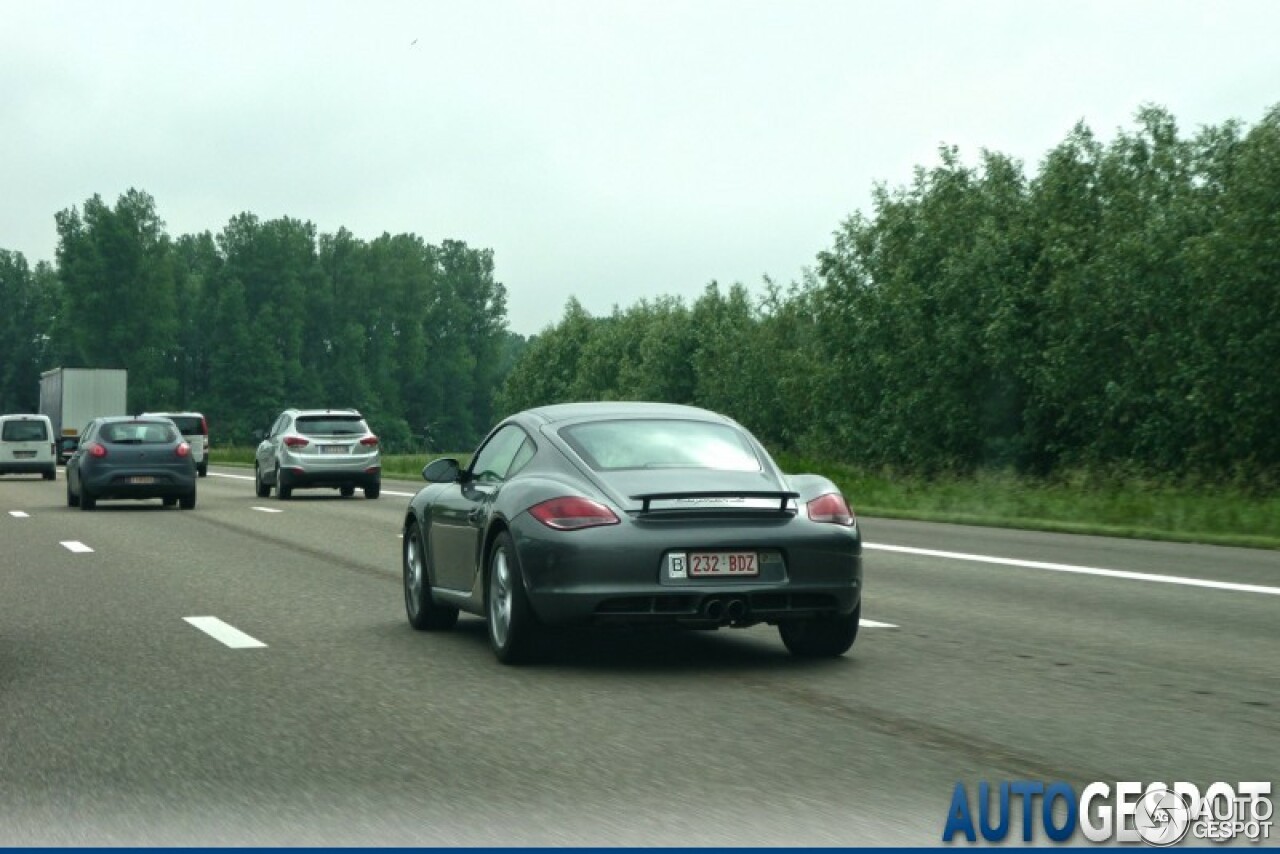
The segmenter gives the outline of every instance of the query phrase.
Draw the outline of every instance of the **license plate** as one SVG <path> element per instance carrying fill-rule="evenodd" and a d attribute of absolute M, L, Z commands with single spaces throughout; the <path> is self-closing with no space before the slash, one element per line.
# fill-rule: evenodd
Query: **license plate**
<path fill-rule="evenodd" d="M 34 458 L 37 452 L 33 451 L 15 451 L 13 456 L 17 459 L 27 459 Z"/>
<path fill-rule="evenodd" d="M 133 476 L 128 479 L 129 484 L 152 484 L 155 482 L 155 478 L 151 476 Z"/>
<path fill-rule="evenodd" d="M 321 450 L 322 454 L 340 454 L 347 453 L 347 446 L 343 445 L 328 445 L 324 446 L 321 446 Z"/>
<path fill-rule="evenodd" d="M 759 558 L 755 552 L 692 552 L 687 555 L 687 573 L 689 577 L 714 577 L 731 576 L 735 577 L 754 576 L 759 575 Z"/>

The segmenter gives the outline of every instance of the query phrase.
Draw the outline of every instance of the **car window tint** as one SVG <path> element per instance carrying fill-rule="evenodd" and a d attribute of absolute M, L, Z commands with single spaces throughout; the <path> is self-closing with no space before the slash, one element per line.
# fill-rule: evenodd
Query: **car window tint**
<path fill-rule="evenodd" d="M 524 442 L 520 445 L 506 474 L 504 479 L 508 479 L 518 472 L 533 458 L 536 448 L 530 439 L 525 438 Z"/>
<path fill-rule="evenodd" d="M 526 438 L 524 433 L 518 428 L 512 425 L 508 425 L 492 437 L 474 458 L 471 469 L 473 479 L 482 482 L 499 482 L 505 479 L 507 472 L 511 469 L 513 460 Z"/>
<path fill-rule="evenodd" d="M 603 471 L 626 469 L 669 468 L 693 468 L 738 471 L 760 471 L 762 465 L 745 436 L 729 425 L 697 421 L 656 420 L 615 420 L 572 425 L 562 429 L 561 435 L 592 469 Z"/>
<path fill-rule="evenodd" d="M 304 416 L 297 419 L 295 426 L 296 431 L 304 435 L 322 436 L 362 435 L 368 431 L 364 421 L 358 417 L 324 416 Z"/>
<path fill-rule="evenodd" d="M 182 434 L 187 435 L 204 434 L 202 418 L 190 416 L 169 416 L 170 420 L 174 422 Z"/>
<path fill-rule="evenodd" d="M 121 422 L 104 425 L 100 432 L 103 441 L 114 443 L 153 444 L 168 444 L 177 440 L 176 430 L 169 424 L 157 422 Z"/>
<path fill-rule="evenodd" d="M 22 441 L 47 441 L 49 437 L 45 423 L 39 420 L 12 420 L 4 422 L 3 431 L 0 437 L 3 441 L 17 442 Z"/>

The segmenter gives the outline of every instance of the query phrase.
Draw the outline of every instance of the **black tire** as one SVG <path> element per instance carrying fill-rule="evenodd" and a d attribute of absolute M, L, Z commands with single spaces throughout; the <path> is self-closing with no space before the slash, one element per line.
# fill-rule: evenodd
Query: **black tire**
<path fill-rule="evenodd" d="M 528 599 L 513 540 L 508 532 L 504 531 L 497 536 L 487 556 L 485 602 L 486 620 L 491 647 L 499 661 L 504 664 L 522 664 L 535 660 L 541 651 L 542 631 Z"/>
<path fill-rule="evenodd" d="M 202 461 L 199 465 L 198 463 L 197 472 L 199 477 L 207 477 L 208 471 L 208 465 L 207 461 Z"/>
<path fill-rule="evenodd" d="M 340 495 L 345 498 L 349 498 L 353 496 L 355 492 L 355 487 L 351 486 L 341 486 L 340 489 Z"/>
<path fill-rule="evenodd" d="M 71 487 L 70 478 L 66 478 L 66 502 L 68 507 L 76 508 L 80 506 L 80 497 L 72 492 Z"/>
<path fill-rule="evenodd" d="M 95 509 L 98 500 L 86 490 L 82 489 L 78 499 L 78 505 L 82 511 L 91 511 Z"/>
<path fill-rule="evenodd" d="M 429 553 L 417 521 L 411 521 L 405 533 L 402 548 L 402 572 L 406 611 L 410 625 L 419 631 L 435 631 L 451 629 L 456 623 L 460 614 L 456 608 L 436 603 L 431 594 Z"/>
<path fill-rule="evenodd" d="M 172 507 L 178 505 L 178 499 L 175 497 L 163 497 L 162 502 L 164 507 Z"/>
<path fill-rule="evenodd" d="M 255 490 L 257 498 L 265 498 L 269 496 L 271 492 L 271 486 L 263 482 L 261 471 L 259 466 L 255 463 Z"/>
<path fill-rule="evenodd" d="M 197 499 L 197 493 L 193 488 L 192 492 L 187 495 L 181 496 L 178 500 L 180 508 L 184 510 L 190 510 L 195 508 Z"/>
<path fill-rule="evenodd" d="M 379 498 L 380 494 L 380 481 L 379 481 L 363 488 L 363 491 L 365 498 L 371 500 Z"/>
<path fill-rule="evenodd" d="M 777 626 L 784 645 L 794 657 L 809 658 L 840 657 L 852 647 L 858 632 L 861 607 L 860 603 L 850 615 L 839 615 L 783 622 Z"/>
<path fill-rule="evenodd" d="M 292 487 L 287 485 L 284 481 L 284 473 L 277 464 L 275 471 L 275 480 L 277 496 L 278 500 L 290 500 L 292 493 Z"/>
<path fill-rule="evenodd" d="M 50 468 L 42 472 L 43 479 L 47 481 L 55 480 L 56 476 L 56 468 Z"/>

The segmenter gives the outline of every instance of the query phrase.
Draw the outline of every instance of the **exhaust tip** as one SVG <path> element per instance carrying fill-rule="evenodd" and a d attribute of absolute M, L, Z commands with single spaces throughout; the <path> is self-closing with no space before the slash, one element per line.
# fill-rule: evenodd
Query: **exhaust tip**
<path fill-rule="evenodd" d="M 741 600 L 732 600 L 725 606 L 725 616 L 727 621 L 731 622 L 735 622 L 742 619 L 746 613 L 746 604 Z"/>
<path fill-rule="evenodd" d="M 725 611 L 725 605 L 722 600 L 713 598 L 708 600 L 703 607 L 703 613 L 706 618 L 718 621 L 722 619 Z"/>

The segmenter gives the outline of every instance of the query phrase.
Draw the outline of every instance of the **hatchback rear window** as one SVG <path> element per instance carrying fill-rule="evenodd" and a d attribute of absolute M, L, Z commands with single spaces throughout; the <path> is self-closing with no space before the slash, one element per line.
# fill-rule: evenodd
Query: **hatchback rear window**
<path fill-rule="evenodd" d="M 3 431 L 0 437 L 4 441 L 14 442 L 25 441 L 48 441 L 49 438 L 45 423 L 41 420 L 10 420 L 4 422 Z"/>
<path fill-rule="evenodd" d="M 592 469 L 604 471 L 627 469 L 695 468 L 737 471 L 761 471 L 761 464 L 745 436 L 728 425 L 694 421 L 670 420 L 614 420 L 573 425 L 561 430 L 561 434 Z"/>
<path fill-rule="evenodd" d="M 363 435 L 369 431 L 362 418 L 356 417 L 326 416 L 304 416 L 297 419 L 295 429 L 304 435 L 323 436 Z"/>
<path fill-rule="evenodd" d="M 106 424 L 102 427 L 100 436 L 103 441 L 122 444 L 170 444 L 179 439 L 172 425 L 160 422 L 140 422 L 123 422 Z"/>
<path fill-rule="evenodd" d="M 183 435 L 205 435 L 205 422 L 203 418 L 192 416 L 168 416 L 175 424 Z"/>

